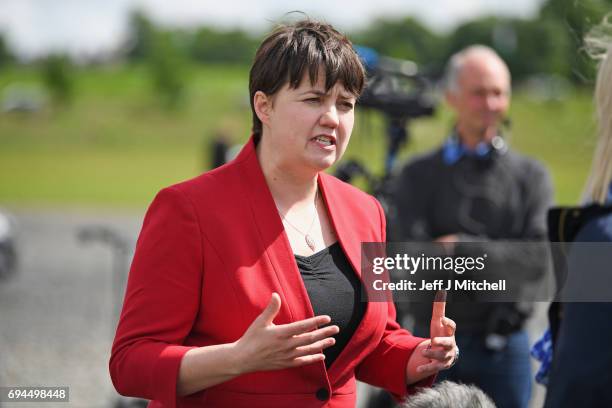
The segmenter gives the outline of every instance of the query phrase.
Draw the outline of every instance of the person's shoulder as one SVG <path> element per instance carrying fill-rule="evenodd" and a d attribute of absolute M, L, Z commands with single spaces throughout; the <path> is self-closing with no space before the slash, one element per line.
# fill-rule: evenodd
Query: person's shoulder
<path fill-rule="evenodd" d="M 510 149 L 504 157 L 511 167 L 513 175 L 529 185 L 533 185 L 539 183 L 552 184 L 550 173 L 544 163 L 537 159 L 528 155 Z"/>
<path fill-rule="evenodd" d="M 225 195 L 232 194 L 233 189 L 238 183 L 240 177 L 236 171 L 236 162 L 230 162 L 222 166 L 210 170 L 188 179 L 170 185 L 162 189 L 160 193 L 176 192 L 195 202 L 205 201 L 209 203 L 222 202 Z"/>
<path fill-rule="evenodd" d="M 518 152 L 512 149 L 509 149 L 506 155 L 507 159 L 515 166 L 520 169 L 526 172 L 533 172 L 537 173 L 548 174 L 548 170 L 542 162 L 536 158 L 526 154 Z"/>

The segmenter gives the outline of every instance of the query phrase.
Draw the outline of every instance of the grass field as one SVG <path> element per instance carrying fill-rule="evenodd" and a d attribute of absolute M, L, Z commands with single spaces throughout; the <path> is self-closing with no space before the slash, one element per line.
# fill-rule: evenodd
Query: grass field
<path fill-rule="evenodd" d="M 187 74 L 187 97 L 183 108 L 176 111 L 165 110 L 152 91 L 146 67 L 124 67 L 80 70 L 74 74 L 75 98 L 70 106 L 63 108 L 47 108 L 35 114 L 0 113 L 0 205 L 12 207 L 80 207 L 143 208 L 161 187 L 197 175 L 207 167 L 206 144 L 219 128 L 235 136 L 236 143 L 244 141 L 248 135 L 250 122 L 247 87 L 248 68 L 220 66 L 192 68 Z M 528 92 L 518 90 L 513 98 L 511 144 L 515 149 L 541 159 L 551 171 L 554 180 L 557 203 L 576 203 L 589 167 L 594 145 L 595 125 L 592 116 L 591 98 L 587 90 L 573 92 L 562 102 L 541 102 L 530 97 Z M 381 172 L 385 148 L 384 123 L 379 114 L 358 111 L 355 131 L 346 157 L 357 157 L 365 161 L 376 172 Z M 414 121 L 411 127 L 413 141 L 401 151 L 403 159 L 439 144 L 452 125 L 452 116 L 442 108 L 434 118 Z M 0 92 L 10 83 L 41 85 L 40 76 L 34 68 L 0 72 Z"/>

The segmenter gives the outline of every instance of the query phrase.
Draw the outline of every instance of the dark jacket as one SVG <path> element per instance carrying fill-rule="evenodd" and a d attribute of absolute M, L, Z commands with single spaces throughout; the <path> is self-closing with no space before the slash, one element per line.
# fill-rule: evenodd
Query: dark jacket
<path fill-rule="evenodd" d="M 546 213 L 552 202 L 552 185 L 549 174 L 540 162 L 511 150 L 504 153 L 492 153 L 490 157 L 480 158 L 466 156 L 452 164 L 445 163 L 443 149 L 438 149 L 410 161 L 398 175 L 394 184 L 393 201 L 396 217 L 389 220 L 389 240 L 427 242 L 448 234 L 458 234 L 461 242 L 477 242 L 489 255 L 489 263 L 507 264 L 508 269 L 517 274 L 528 272 L 530 276 L 521 279 L 538 279 L 545 271 L 544 267 L 534 268 L 542 257 L 540 253 L 524 254 L 518 246 L 499 244 L 508 241 L 536 241 L 546 239 Z M 449 302 L 446 309 L 463 333 L 469 332 L 483 334 L 489 332 L 500 333 L 497 321 L 514 320 L 513 330 L 520 328 L 529 311 L 516 310 L 513 305 L 482 303 L 475 307 L 473 303 L 463 302 Z M 416 303 L 409 306 L 418 326 L 428 326 L 429 304 Z M 518 281 L 517 275 L 513 274 L 511 281 Z M 471 244 L 470 251 L 478 246 Z"/>
<path fill-rule="evenodd" d="M 555 408 L 560 407 L 612 407 L 612 353 L 609 348 L 612 343 L 612 303 L 600 303 L 572 302 L 563 304 L 563 318 L 556 341 L 545 407 Z M 582 228 L 576 237 L 575 242 L 612 242 L 612 213 L 590 221 Z M 594 271 L 584 267 L 580 273 L 585 282 Z M 570 250 L 568 262 L 570 272 L 577 272 L 571 265 L 577 263 Z M 612 274 L 612 265 L 609 270 Z"/>

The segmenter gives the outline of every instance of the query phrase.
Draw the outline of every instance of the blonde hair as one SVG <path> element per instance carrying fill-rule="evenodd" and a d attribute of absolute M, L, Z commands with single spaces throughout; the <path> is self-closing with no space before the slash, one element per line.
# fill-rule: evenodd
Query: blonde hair
<path fill-rule="evenodd" d="M 598 140 L 590 172 L 585 191 L 585 199 L 596 203 L 604 204 L 612 181 L 612 24 L 610 20 L 611 14 L 604 18 L 603 22 L 591 30 L 585 39 L 585 44 L 591 56 L 600 61 L 597 76 L 594 99 L 598 124 Z"/>

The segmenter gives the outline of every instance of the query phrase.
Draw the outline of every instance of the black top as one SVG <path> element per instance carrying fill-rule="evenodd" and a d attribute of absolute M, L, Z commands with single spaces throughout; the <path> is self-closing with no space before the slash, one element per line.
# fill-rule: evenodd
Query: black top
<path fill-rule="evenodd" d="M 310 256 L 294 255 L 310 300 L 315 315 L 330 315 L 332 324 L 338 325 L 340 331 L 335 337 L 336 341 L 334 345 L 323 350 L 325 357 L 325 365 L 329 368 L 347 344 L 361 321 L 366 309 L 366 303 L 361 301 L 362 285 L 338 242 Z"/>

